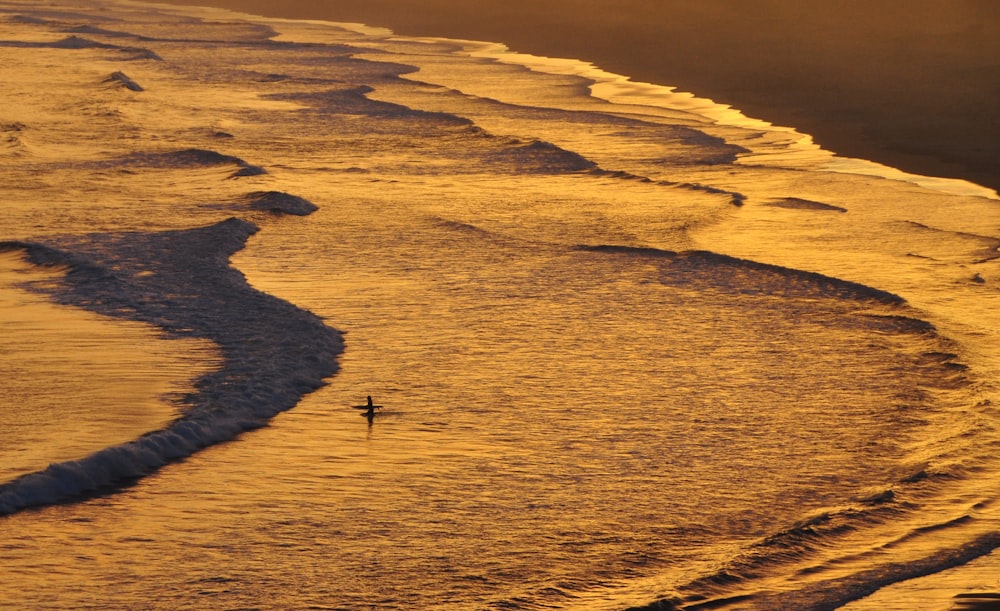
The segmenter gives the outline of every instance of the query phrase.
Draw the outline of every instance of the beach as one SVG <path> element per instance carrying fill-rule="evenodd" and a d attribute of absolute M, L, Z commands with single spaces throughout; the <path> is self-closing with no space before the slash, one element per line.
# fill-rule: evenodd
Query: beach
<path fill-rule="evenodd" d="M 386 27 L 401 35 L 432 36 L 502 42 L 518 52 L 591 61 L 606 70 L 640 81 L 669 86 L 736 107 L 749 116 L 798 129 L 838 155 L 872 160 L 913 173 L 967 180 L 1000 190 L 1000 72 L 995 63 L 1000 54 L 1000 5 L 989 0 L 965 0 L 944 3 L 933 0 L 855 0 L 804 4 L 793 0 L 713 0 L 706 2 L 623 0 L 575 0 L 462 2 L 455 0 L 290 0 L 280 3 L 257 0 L 172 0 L 174 4 L 210 5 L 269 16 L 354 22 Z"/>
<path fill-rule="evenodd" d="M 776 2 L 683 5 L 591 2 L 460 6 L 450 2 L 341 4 L 218 2 L 220 8 L 110 0 L 0 0 L 0 175 L 7 186 L 0 215 L 0 547 L 0 608 L 247 609 L 762 609 L 900 611 L 985 608 L 1000 591 L 1000 209 L 997 194 L 973 183 L 900 173 L 874 152 L 922 145 L 911 124 L 905 146 L 871 136 L 896 90 L 913 106 L 894 114 L 929 124 L 918 86 L 888 83 L 912 59 L 911 76 L 979 74 L 988 63 L 989 6 L 955 2 L 945 15 L 922 3 L 865 5 L 848 15 Z M 793 95 L 823 99 L 827 129 L 871 153 L 850 159 L 794 114 L 818 109 Z M 863 112 L 835 107 L 848 82 L 871 97 Z M 762 96 L 762 107 L 726 98 L 711 86 Z M 989 99 L 989 79 L 977 78 L 969 103 Z M 965 126 L 989 115 L 969 110 L 948 115 Z M 929 163 L 949 156 L 937 148 L 911 157 Z M 813 84 L 814 75 L 840 76 L 835 85 Z M 359 413 L 366 396 L 382 409 Z"/>
<path fill-rule="evenodd" d="M 572 0 L 459 2 L 455 0 L 288 0 L 279 5 L 261 0 L 212 0 L 211 5 L 270 16 L 357 22 L 389 28 L 401 35 L 444 37 L 502 42 L 515 51 L 551 57 L 578 58 L 639 81 L 671 86 L 736 107 L 749 116 L 797 129 L 837 155 L 866 159 L 914 173 L 962 179 L 1000 190 L 1000 74 L 995 63 L 1000 54 L 1000 5 L 987 0 L 942 3 L 931 0 L 872 0 L 805 4 L 792 0 L 717 0 L 695 3 L 674 0 L 652 3 L 638 0 L 581 2 Z M 988 590 L 1000 586 L 984 577 L 1000 560 L 987 558 L 963 573 L 961 569 L 898 586 L 856 609 L 925 604 L 946 606 L 965 584 Z M 205 0 L 171 0 L 177 4 L 206 4 Z M 963 608 L 974 608 L 972 597 Z"/>

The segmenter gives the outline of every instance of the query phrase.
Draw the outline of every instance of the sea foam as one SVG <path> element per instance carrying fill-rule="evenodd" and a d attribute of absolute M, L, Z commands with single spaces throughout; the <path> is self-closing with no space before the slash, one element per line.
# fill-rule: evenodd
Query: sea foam
<path fill-rule="evenodd" d="M 60 502 L 112 489 L 210 445 L 235 438 L 239 434 L 265 425 L 269 418 L 294 406 L 304 394 L 316 389 L 337 370 L 336 359 L 343 346 L 340 335 L 314 315 L 250 287 L 240 273 L 228 265 L 228 259 L 259 229 L 249 222 L 233 218 L 208 227 L 159 233 L 89 236 L 69 252 L 34 243 L 0 242 L 0 250 L 23 250 L 33 264 L 66 268 L 65 284 L 51 291 L 56 300 L 110 316 L 150 322 L 174 336 L 205 338 L 217 343 L 223 358 L 223 367 L 197 380 L 196 391 L 186 398 L 187 411 L 163 430 L 152 432 L 131 442 L 102 450 L 80 460 L 60 463 L 0 486 L 0 515 L 29 507 Z M 262 194 L 254 199 L 267 202 L 270 210 L 289 200 L 301 211 L 301 200 L 286 195 Z"/>

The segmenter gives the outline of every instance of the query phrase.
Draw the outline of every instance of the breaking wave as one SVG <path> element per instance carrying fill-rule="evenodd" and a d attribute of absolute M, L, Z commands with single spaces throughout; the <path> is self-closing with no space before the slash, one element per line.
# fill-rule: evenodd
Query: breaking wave
<path fill-rule="evenodd" d="M 163 429 L 122 445 L 104 449 L 84 459 L 57 464 L 0 486 L 0 515 L 30 507 L 61 502 L 112 490 L 210 445 L 230 440 L 246 431 L 264 426 L 269 418 L 294 406 L 303 395 L 320 387 L 337 369 L 336 358 L 344 346 L 340 335 L 314 315 L 250 287 L 240 273 L 228 265 L 228 260 L 258 228 L 252 224 L 235 218 L 208 227 L 162 233 L 91 236 L 70 253 L 37 244 L 12 242 L 0 243 L 0 250 L 22 250 L 33 264 L 66 269 L 64 286 L 51 290 L 55 300 L 109 316 L 144 321 L 164 329 L 171 336 L 205 338 L 218 344 L 224 366 L 196 381 L 196 391 L 186 398 L 187 412 Z M 282 196 L 266 195 L 261 199 L 282 200 Z"/>

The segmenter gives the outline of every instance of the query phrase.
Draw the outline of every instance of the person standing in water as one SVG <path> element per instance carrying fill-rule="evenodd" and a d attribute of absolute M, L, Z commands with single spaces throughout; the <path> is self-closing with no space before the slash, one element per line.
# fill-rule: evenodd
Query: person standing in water
<path fill-rule="evenodd" d="M 366 416 L 370 426 L 373 422 L 376 407 L 373 403 L 372 397 L 369 395 L 367 398 L 367 410 L 364 415 Z"/>

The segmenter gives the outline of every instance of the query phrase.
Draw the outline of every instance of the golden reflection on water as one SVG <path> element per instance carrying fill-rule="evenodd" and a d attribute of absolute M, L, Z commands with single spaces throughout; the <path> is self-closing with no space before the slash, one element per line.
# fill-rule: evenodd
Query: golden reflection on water
<path fill-rule="evenodd" d="M 54 304 L 44 296 L 18 287 L 22 283 L 59 283 L 62 271 L 47 271 L 25 263 L 16 252 L 0 252 L 0 374 L 3 378 L 4 397 L 0 415 L 0 483 L 58 462 L 80 458 L 105 447 L 129 441 L 148 431 L 157 430 L 179 414 L 181 394 L 190 390 L 190 380 L 214 366 L 214 353 L 210 343 L 192 340 L 164 340 L 158 329 L 135 322 L 113 321 L 75 308 Z"/>
<path fill-rule="evenodd" d="M 956 281 L 976 270 L 993 283 L 997 275 L 972 257 L 990 243 L 978 199 L 949 199 L 950 211 L 934 210 L 942 194 L 866 177 L 730 164 L 721 141 L 665 125 L 700 128 L 745 144 L 781 149 L 783 135 L 746 132 L 731 126 L 705 126 L 694 106 L 679 112 L 650 107 L 642 115 L 580 95 L 581 80 L 450 57 L 441 64 L 463 64 L 459 80 L 487 84 L 480 91 L 512 92 L 523 107 L 393 79 L 380 74 L 383 67 L 346 60 L 346 51 L 266 42 L 266 32 L 227 21 L 165 23 L 147 14 L 134 31 L 166 38 L 185 32 L 183 44 L 142 40 L 161 49 L 170 61 L 130 64 L 130 72 L 149 87 L 148 95 L 94 88 L 121 61 L 85 50 L 84 71 L 45 70 L 49 51 L 10 50 L 51 81 L 51 92 L 24 79 L 11 82 L 23 98 L 62 104 L 51 115 L 15 117 L 30 123 L 18 136 L 36 157 L 7 174 L 18 205 L 5 210 L 15 237 L 208 225 L 246 210 L 250 191 L 279 189 L 313 201 L 321 208 L 307 219 L 251 213 L 263 229 L 233 261 L 256 287 L 324 316 L 331 326 L 347 331 L 340 373 L 269 426 L 170 466 L 115 496 L 4 517 L 4 600 L 53 606 L 269 607 L 287 609 L 336 603 L 349 608 L 480 608 L 488 604 L 602 609 L 644 603 L 753 552 L 762 539 L 791 528 L 806 516 L 868 507 L 865 499 L 890 498 L 901 481 L 932 467 L 957 471 L 985 468 L 964 437 L 994 439 L 989 411 L 974 410 L 943 362 L 927 356 L 951 347 L 931 334 L 897 333 L 881 314 L 928 315 L 950 323 L 957 308 L 937 302 L 951 290 L 957 304 L 978 303 L 974 316 L 994 335 L 991 286 L 981 287 L 990 300 Z M 146 328 L 72 314 L 17 289 L 2 292 L 14 313 L 27 303 L 30 316 L 8 324 L 44 339 L 28 374 L 33 388 L 56 387 L 30 373 L 47 372 L 70 386 L 61 393 L 89 399 L 45 438 L 67 438 L 110 414 L 139 434 L 177 413 L 155 399 L 211 361 L 208 346 L 154 341 Z M 806 558 L 824 570 L 799 572 L 781 564 L 782 552 L 758 574 L 765 589 L 802 586 L 813 575 L 839 574 L 873 558 L 872 548 L 996 494 L 980 483 L 952 498 L 931 498 L 912 521 L 859 530 Z M 928 311 L 844 299 L 815 277 L 703 262 L 678 272 L 662 250 L 710 249 L 894 289 Z M 155 153 L 193 146 L 225 150 L 273 172 L 232 180 L 232 165 L 173 167 Z M 606 165 L 609 173 L 538 167 L 511 152 L 545 149 L 517 138 L 549 140 Z M 483 133 L 460 121 L 371 104 L 371 99 L 473 117 Z M 352 407 L 369 394 L 386 406 L 370 427 Z M 776 197 L 816 200 L 810 211 L 769 207 Z M 379 82 L 368 96 L 345 97 L 345 81 Z M 123 143 L 149 153 L 152 164 L 117 157 Z M 281 26 L 330 41 L 332 34 L 319 24 Z M 682 183 L 709 183 L 749 195 L 742 208 L 730 194 Z M 392 52 L 427 52 L 411 42 L 377 40 Z M 123 429 L 88 433 L 102 447 Z M 977 371 L 994 371 L 990 348 L 975 363 Z M 624 245 L 648 250 L 584 250 L 579 246 Z M 197 365 L 158 352 L 200 355 Z M 569 110 L 597 110 L 607 115 L 570 115 Z M 193 41 L 239 40 L 238 46 Z M 84 95 L 85 122 L 75 114 Z M 4 275 L 23 273 L 16 260 Z"/>
<path fill-rule="evenodd" d="M 342 472 L 324 487 L 325 494 L 349 499 L 343 520 L 356 513 L 379 524 L 378 545 L 361 536 L 345 557 L 379 558 L 399 574 L 377 572 L 379 583 L 418 579 L 419 549 L 449 543 L 441 561 L 489 584 L 500 565 L 530 592 L 531 583 L 593 579 L 603 571 L 622 572 L 632 557 L 648 568 L 670 563 L 674 580 L 705 566 L 688 555 L 708 536 L 746 542 L 793 515 L 877 491 L 880 483 L 905 475 L 905 450 L 898 445 L 922 421 L 911 414 L 925 405 L 918 387 L 931 381 L 912 376 L 913 357 L 934 346 L 919 336 L 873 336 L 851 303 L 803 301 L 725 291 L 722 277 L 700 291 L 662 282 L 662 262 L 567 250 L 560 242 L 609 230 L 581 213 L 563 183 L 547 200 L 551 216 L 564 221 L 556 228 L 522 218 L 517 228 L 490 239 L 467 227 L 495 227 L 491 210 L 477 207 L 475 189 L 465 190 L 463 225 L 440 222 L 439 190 L 431 183 L 425 193 L 411 185 L 405 201 L 381 208 L 355 194 L 317 212 L 308 223 L 260 233 L 234 261 L 257 287 L 310 308 L 347 330 L 347 349 L 332 385 L 305 399 L 295 414 L 324 413 L 333 421 L 319 437 L 302 428 L 301 444 L 327 445 Z M 369 393 L 388 406 L 368 431 L 350 406 Z M 410 218 L 404 242 L 397 233 L 400 218 Z M 350 560 L 339 569 L 348 574 L 365 568 Z M 279 430 L 298 417 L 288 414 L 274 424 Z M 392 507 L 391 517 L 380 516 L 382 506 Z M 404 550 L 391 543 L 397 538 L 408 542 Z M 701 518 L 710 506 L 711 524 Z M 489 551 L 474 545 L 485 538 Z"/>

